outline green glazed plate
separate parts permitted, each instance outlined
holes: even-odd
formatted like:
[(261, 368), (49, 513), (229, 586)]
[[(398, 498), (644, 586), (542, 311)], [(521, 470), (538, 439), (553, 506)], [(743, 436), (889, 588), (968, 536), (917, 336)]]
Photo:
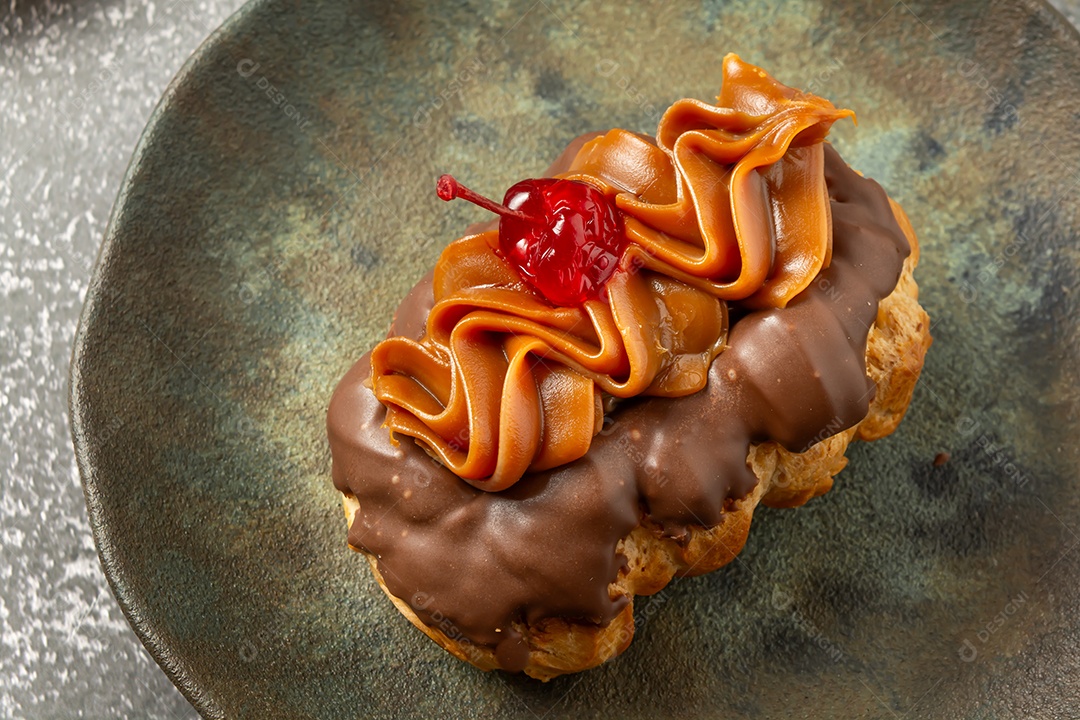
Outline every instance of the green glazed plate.
[[(712, 0), (704, 3), (496, 2), (296, 2), (257, 0), (240, 11), (195, 54), (169, 88), (134, 154), (88, 293), (70, 372), (73, 433), (94, 533), (106, 573), (131, 625), (167, 674), (206, 717), (836, 717), (909, 718), (1076, 717), (1080, 704), (1080, 382), (1080, 38), (1055, 11), (1035, 1)], [(746, 548), (735, 563), (705, 577), (679, 581), (638, 604), (638, 635), (625, 655), (599, 669), (547, 683), (473, 669), (439, 649), (399, 615), (346, 544), (345, 520), (330, 479), (324, 413), (337, 379), (384, 332), (397, 300), (433, 263), (442, 247), (481, 213), (465, 203), (442, 204), (433, 192), (436, 175), (449, 171), (490, 195), (541, 171), (574, 135), (615, 126), (651, 132), (664, 108), (679, 97), (714, 98), (728, 50), (857, 112), (859, 123), (836, 126), (833, 141), (852, 165), (880, 181), (908, 212), (924, 246), (917, 275), (936, 339), (906, 420), (888, 440), (856, 446), (833, 491), (798, 510), (759, 510)]]

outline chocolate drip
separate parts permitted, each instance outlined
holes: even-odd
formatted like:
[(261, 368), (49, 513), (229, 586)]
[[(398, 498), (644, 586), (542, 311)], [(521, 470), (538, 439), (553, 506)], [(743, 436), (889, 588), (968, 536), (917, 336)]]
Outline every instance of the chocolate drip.
[[(853, 172), (828, 145), (824, 155), (834, 231), (832, 264), (785, 308), (747, 313), (732, 326), (729, 348), (715, 358), (705, 390), (685, 398), (634, 400), (616, 411), (585, 457), (554, 470), (528, 475), (505, 492), (489, 493), (475, 489), (435, 462), (408, 437), (395, 446), (382, 424), (386, 412), (368, 387), (370, 368), (366, 355), (349, 371), (333, 395), (328, 418), (335, 487), (355, 495), (361, 504), (349, 534), (349, 544), (374, 554), (389, 591), (408, 602), (420, 618), (451, 636), (498, 648), (499, 661), (508, 669), (520, 669), (525, 654), (510, 623), (562, 617), (607, 624), (626, 604), (628, 598), (608, 596), (622, 564), (615, 547), (641, 521), (642, 507), (665, 534), (679, 538), (687, 527), (720, 524), (728, 498), (744, 498), (758, 482), (745, 461), (750, 443), (774, 440), (797, 452), (860, 421), (866, 414), (875, 388), (865, 369), (866, 340), (879, 304), (895, 287), (910, 249), (880, 185)], [(391, 331), (418, 338), (431, 305), (430, 276), (405, 297)]]

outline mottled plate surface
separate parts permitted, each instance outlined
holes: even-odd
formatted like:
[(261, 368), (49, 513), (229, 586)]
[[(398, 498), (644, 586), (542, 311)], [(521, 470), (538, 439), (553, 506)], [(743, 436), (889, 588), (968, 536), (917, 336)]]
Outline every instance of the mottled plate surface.
[[(137, 634), (184, 693), (208, 717), (526, 716), (549, 717), (1047, 717), (1080, 713), (1080, 501), (1080, 242), (1076, 201), (1080, 188), (1080, 40), (1054, 11), (1036, 2), (830, 1), (666, 3), (306, 3), (260, 0), (245, 7), (200, 50), (175, 80), (142, 138), (118, 201), (86, 303), (72, 365), (72, 424), (90, 515), (106, 573)], [(611, 125), (652, 132), (664, 107), (682, 96), (713, 98), (727, 50), (857, 111), (860, 125), (837, 125), (833, 141), (852, 165), (880, 181), (905, 207), (924, 243), (919, 278), (936, 339), (908, 416), (894, 437), (857, 448), (832, 492), (799, 510), (760, 510), (740, 560), (706, 577), (678, 582), (638, 605), (639, 635), (624, 656), (599, 669), (547, 683), (475, 670), (443, 652), (403, 619), (376, 587), (362, 558), (346, 549), (344, 517), (330, 479), (323, 417), (336, 380), (384, 332), (397, 299), (434, 261), (441, 247), (481, 213), (464, 203), (442, 204), (432, 190), (437, 173), (451, 171), (490, 195), (542, 170), (572, 136)]]

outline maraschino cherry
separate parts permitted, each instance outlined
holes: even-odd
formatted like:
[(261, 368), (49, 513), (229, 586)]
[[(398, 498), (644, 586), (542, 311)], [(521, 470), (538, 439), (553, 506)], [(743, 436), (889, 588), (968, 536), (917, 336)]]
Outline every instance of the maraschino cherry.
[(510, 187), (501, 205), (472, 191), (459, 183), (450, 175), (442, 175), (436, 184), (439, 197), (447, 201), (459, 197), (500, 215), (499, 230), (499, 253), (513, 265), (527, 282), (553, 304), (561, 306), (578, 306), (587, 300), (597, 298), (614, 272), (628, 243), (619, 212), (597, 188), (580, 181), (548, 178), (523, 180)]

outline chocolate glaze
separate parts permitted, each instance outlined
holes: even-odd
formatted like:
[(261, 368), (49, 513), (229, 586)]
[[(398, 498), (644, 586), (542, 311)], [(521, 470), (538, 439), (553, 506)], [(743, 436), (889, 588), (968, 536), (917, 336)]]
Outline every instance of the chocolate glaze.
[[(395, 446), (382, 424), (385, 411), (369, 389), (370, 368), (366, 355), (343, 378), (332, 399), (328, 419), (335, 488), (356, 495), (360, 505), (349, 533), (349, 544), (374, 554), (389, 591), (407, 601), (424, 623), (441, 628), (447, 635), (494, 648), (503, 668), (519, 671), (527, 660), (526, 647), (511, 623), (559, 616), (604, 625), (626, 606), (628, 597), (608, 595), (623, 563), (615, 546), (646, 516), (666, 535), (680, 539), (688, 527), (720, 524), (727, 501), (747, 496), (758, 482), (746, 462), (749, 444), (774, 439), (795, 452), (857, 423), (866, 415), (875, 388), (865, 369), (866, 340), (879, 303), (895, 287), (910, 249), (881, 186), (849, 169), (831, 147), (826, 148), (825, 172), (831, 200), (834, 245), (831, 265), (786, 308), (747, 313), (732, 326), (729, 346), (712, 364), (706, 390), (678, 399), (651, 398), (623, 404), (583, 458), (554, 470), (528, 475), (508, 490), (493, 494), (473, 488), (436, 463), (408, 437)], [(420, 337), (431, 302), (430, 275), (410, 292), (399, 309), (391, 332)]]

